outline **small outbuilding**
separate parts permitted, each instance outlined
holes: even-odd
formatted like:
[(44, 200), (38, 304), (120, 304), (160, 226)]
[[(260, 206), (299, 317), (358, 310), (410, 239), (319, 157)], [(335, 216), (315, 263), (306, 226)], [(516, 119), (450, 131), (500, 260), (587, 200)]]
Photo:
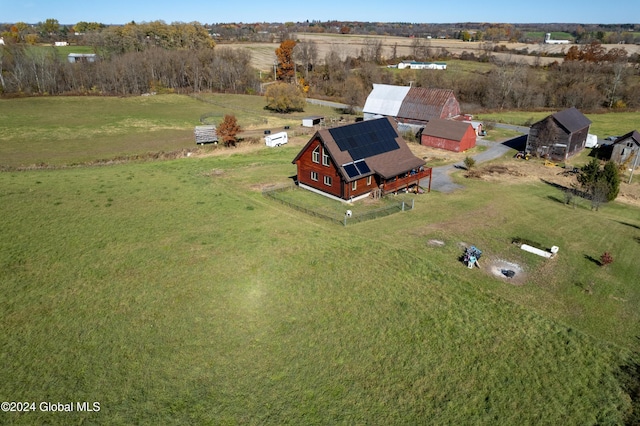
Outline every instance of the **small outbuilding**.
[(302, 118), (302, 126), (305, 127), (313, 127), (322, 123), (324, 119), (324, 117), (320, 116), (311, 116), (307, 117)]
[(548, 116), (532, 125), (527, 138), (526, 150), (535, 155), (555, 161), (565, 161), (570, 157), (578, 153), (585, 148), (586, 142), (589, 132), (590, 126), (592, 122), (577, 109), (573, 107)]
[(611, 159), (620, 165), (625, 164), (630, 168), (634, 166), (640, 165), (640, 146), (640, 134), (636, 129), (618, 138), (611, 146)]
[(420, 136), (420, 143), (423, 145), (447, 150), (457, 152), (462, 152), (474, 147), (476, 144), (476, 133), (471, 123), (453, 120), (431, 119), (422, 130)]
[(73, 63), (87, 63), (87, 62), (91, 63), (96, 61), (97, 55), (95, 54), (87, 54), (73, 53), (69, 53), (68, 56), (68, 62)]

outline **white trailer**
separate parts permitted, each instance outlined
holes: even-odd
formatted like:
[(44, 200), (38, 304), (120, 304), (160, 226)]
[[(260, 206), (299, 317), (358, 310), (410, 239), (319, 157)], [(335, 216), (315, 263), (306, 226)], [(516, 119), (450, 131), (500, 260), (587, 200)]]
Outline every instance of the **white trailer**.
[(282, 145), (288, 143), (288, 136), (287, 132), (281, 132), (273, 134), (267, 135), (264, 137), (265, 141), (266, 146), (271, 147), (281, 146)]
[(585, 143), (585, 147), (588, 148), (597, 148), (598, 146), (598, 139), (597, 135), (589, 134), (588, 133), (587, 138)]

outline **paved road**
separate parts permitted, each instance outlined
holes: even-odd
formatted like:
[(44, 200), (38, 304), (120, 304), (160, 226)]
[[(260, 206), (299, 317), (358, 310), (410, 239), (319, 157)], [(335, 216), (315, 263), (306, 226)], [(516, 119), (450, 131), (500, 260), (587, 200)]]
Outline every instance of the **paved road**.
[[(501, 157), (511, 149), (521, 146), (526, 142), (526, 136), (521, 136), (502, 142), (488, 142), (479, 138), (476, 144), (487, 146), (486, 150), (471, 157), (479, 164)], [(461, 162), (453, 164), (433, 168), (432, 173), (431, 189), (436, 191), (448, 193), (462, 188), (464, 186), (454, 183), (449, 174), (454, 170), (459, 169), (464, 169), (464, 164)], [(528, 133), (528, 128), (509, 126), (508, 128), (526, 133)], [(420, 186), (428, 187), (428, 181), (422, 180)], [(507, 125), (498, 125), (501, 127)]]

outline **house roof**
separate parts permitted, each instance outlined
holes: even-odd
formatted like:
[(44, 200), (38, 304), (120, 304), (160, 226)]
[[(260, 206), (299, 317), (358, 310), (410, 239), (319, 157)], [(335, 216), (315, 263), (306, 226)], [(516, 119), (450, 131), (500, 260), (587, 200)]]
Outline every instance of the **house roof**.
[(622, 142), (626, 143), (630, 140), (632, 140), (636, 145), (640, 146), (640, 133), (636, 130), (634, 130), (620, 137), (615, 140), (615, 142), (611, 145), (615, 145)]
[(402, 118), (423, 121), (427, 121), (435, 117), (440, 118), (445, 105), (451, 97), (455, 97), (453, 91), (448, 89), (441, 89), (418, 87), (411, 87), (403, 101), (401, 107), (396, 116)]
[(452, 120), (438, 119), (431, 119), (425, 126), (422, 131), (423, 135), (431, 136), (456, 141), (461, 141), (469, 128), (473, 126), (469, 122), (465, 122)]
[(574, 107), (555, 113), (552, 116), (557, 122), (571, 133), (581, 130), (590, 126), (592, 122), (578, 110)]
[(378, 119), (364, 121), (328, 129), (321, 129), (314, 135), (293, 161), (295, 163), (302, 154), (315, 139), (319, 138), (335, 164), (345, 181), (349, 182), (368, 175), (377, 174), (384, 178), (389, 179), (424, 165), (425, 161), (413, 155), (406, 143), (399, 134), (395, 125), (391, 118), (386, 117)]
[(411, 88), (407, 86), (398, 86), (382, 84), (373, 84), (373, 88), (366, 100), (363, 111), (368, 113), (394, 117), (397, 116), (403, 101)]

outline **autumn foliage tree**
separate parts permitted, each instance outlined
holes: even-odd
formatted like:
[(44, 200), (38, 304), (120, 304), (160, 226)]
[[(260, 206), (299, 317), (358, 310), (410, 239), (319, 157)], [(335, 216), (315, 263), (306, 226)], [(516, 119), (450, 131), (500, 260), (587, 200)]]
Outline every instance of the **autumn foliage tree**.
[(301, 92), (295, 85), (283, 83), (277, 83), (269, 86), (264, 94), (267, 101), (266, 108), (277, 112), (285, 113), (293, 111), (304, 111), (305, 99)]
[(237, 133), (241, 132), (241, 127), (238, 125), (236, 117), (233, 115), (226, 114), (223, 120), (220, 124), (217, 129), (217, 133), (219, 137), (221, 137), (224, 144), (227, 147), (236, 145), (236, 139)]
[(277, 73), (277, 79), (289, 82), (295, 77), (295, 63), (293, 57), (293, 53), (296, 42), (290, 39), (287, 39), (282, 42), (275, 52), (278, 60)]

